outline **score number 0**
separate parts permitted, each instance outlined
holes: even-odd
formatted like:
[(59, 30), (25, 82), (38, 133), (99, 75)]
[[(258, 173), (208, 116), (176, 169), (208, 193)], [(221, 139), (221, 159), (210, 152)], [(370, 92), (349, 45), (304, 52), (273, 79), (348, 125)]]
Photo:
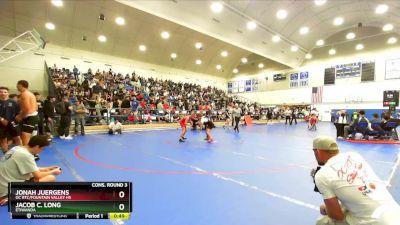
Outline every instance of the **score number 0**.
[[(121, 199), (125, 197), (125, 192), (124, 191), (120, 191), (118, 195)], [(120, 206), (118, 207), (120, 211), (123, 211), (125, 209), (125, 205), (122, 203), (118, 205)]]

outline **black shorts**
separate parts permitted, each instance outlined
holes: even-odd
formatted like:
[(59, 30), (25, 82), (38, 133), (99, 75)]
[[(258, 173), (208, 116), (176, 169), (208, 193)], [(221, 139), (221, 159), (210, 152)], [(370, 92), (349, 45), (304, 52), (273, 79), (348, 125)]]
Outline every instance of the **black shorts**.
[(22, 120), (22, 127), (21, 125), (22, 132), (29, 133), (34, 133), (32, 132), (38, 129), (39, 117), (40, 116), (36, 115), (34, 116), (29, 116)]
[(9, 124), (5, 127), (0, 127), (0, 139), (6, 138), (9, 137), (15, 137), (20, 136), (21, 132), (20, 131), (19, 125), (15, 123), (7, 123)]
[(207, 121), (209, 122), (205, 122), (204, 124), (206, 128), (207, 129), (211, 129), (215, 128), (215, 126), (213, 122), (211, 121)]

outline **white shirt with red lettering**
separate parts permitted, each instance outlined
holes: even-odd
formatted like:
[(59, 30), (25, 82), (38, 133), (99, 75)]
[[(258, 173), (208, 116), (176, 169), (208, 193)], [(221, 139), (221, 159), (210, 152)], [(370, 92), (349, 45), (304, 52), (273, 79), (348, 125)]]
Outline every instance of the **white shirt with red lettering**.
[(381, 221), (387, 211), (395, 209), (400, 214), (400, 208), (386, 188), (386, 184), (378, 178), (374, 172), (364, 159), (359, 154), (352, 152), (339, 154), (329, 159), (325, 165), (319, 170), (315, 176), (315, 182), (324, 199), (328, 199), (336, 197), (349, 212), (349, 216), (345, 218), (350, 224), (355, 225), (369, 224), (370, 225), (391, 225), (400, 224), (400, 218), (396, 218), (392, 217), (384, 222)]

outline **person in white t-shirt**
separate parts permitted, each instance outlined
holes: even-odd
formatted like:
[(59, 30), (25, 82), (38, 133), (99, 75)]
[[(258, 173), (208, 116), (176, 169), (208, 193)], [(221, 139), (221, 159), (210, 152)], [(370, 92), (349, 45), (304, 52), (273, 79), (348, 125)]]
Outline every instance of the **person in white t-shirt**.
[(310, 113), (310, 114), (314, 114), (317, 118), (319, 117), (319, 113), (316, 108), (313, 108)]
[(111, 135), (116, 133), (121, 134), (122, 134), (122, 130), (123, 128), (122, 124), (117, 120), (119, 119), (116, 119), (110, 123), (109, 126), (109, 132), (107, 132)]
[(316, 185), (315, 190), (319, 192), (323, 197), (325, 204), (320, 206), (320, 213), (325, 216), (317, 220), (317, 225), (381, 225), (393, 225), (400, 224), (400, 207), (390, 194), (386, 188), (386, 184), (378, 178), (366, 161), (357, 153), (353, 152), (339, 153), (338, 145), (333, 138), (321, 136), (314, 139), (313, 144), (314, 154), (319, 165), (318, 169), (311, 172)]
[(56, 179), (55, 175), (61, 174), (61, 168), (57, 166), (53, 166), (41, 168), (37, 167), (35, 160), (34, 155), (42, 152), (44, 148), (50, 144), (47, 135), (39, 135), (37, 136), (32, 136), (29, 141), (27, 146), (17, 146), (13, 148), (4, 154), (0, 159), (0, 205), (3, 205), (7, 203), (8, 185), (9, 182), (54, 182)]
[(290, 108), (286, 108), (285, 113), (284, 111), (285, 115), (285, 122), (286, 120), (285, 124), (286, 126), (289, 120), (289, 124), (291, 120), (292, 110)]

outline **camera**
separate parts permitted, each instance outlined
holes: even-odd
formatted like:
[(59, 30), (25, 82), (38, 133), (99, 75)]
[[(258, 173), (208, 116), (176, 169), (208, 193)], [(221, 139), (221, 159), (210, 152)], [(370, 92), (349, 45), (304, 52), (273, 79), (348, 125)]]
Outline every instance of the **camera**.
[(318, 171), (322, 168), (321, 166), (317, 166), (317, 168), (313, 169), (312, 169), (310, 174), (313, 179), (314, 185), (314, 192), (316, 192), (321, 193), (315, 183), (315, 176)]

